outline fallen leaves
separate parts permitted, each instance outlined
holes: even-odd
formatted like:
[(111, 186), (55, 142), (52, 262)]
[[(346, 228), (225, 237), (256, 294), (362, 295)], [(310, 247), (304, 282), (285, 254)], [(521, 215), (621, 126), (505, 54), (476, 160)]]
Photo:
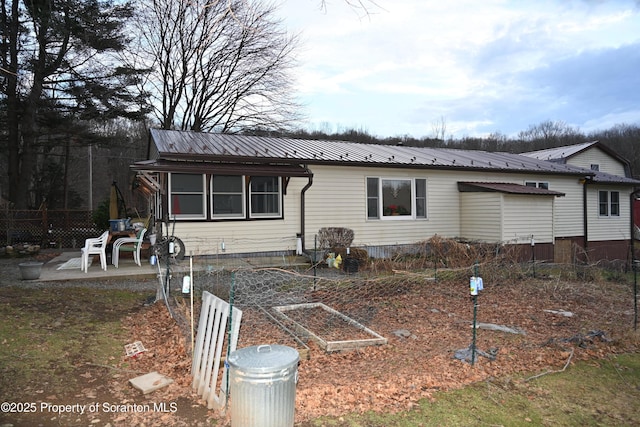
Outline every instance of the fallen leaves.
[[(540, 285), (518, 283), (496, 286), (487, 283), (479, 299), (478, 320), (487, 323), (512, 325), (525, 331), (527, 335), (516, 335), (493, 330), (477, 330), (477, 349), (498, 348), (497, 358), (493, 361), (479, 357), (474, 365), (453, 359), (455, 350), (469, 346), (472, 332), (469, 327), (472, 313), (472, 305), (465, 291), (458, 292), (448, 283), (435, 283), (367, 303), (377, 304), (375, 317), (367, 326), (389, 339), (388, 345), (368, 347), (344, 352), (326, 353), (312, 342), (308, 342), (310, 358), (301, 360), (299, 367), (299, 381), (296, 387), (296, 421), (302, 421), (321, 416), (338, 416), (351, 412), (373, 411), (392, 412), (409, 410), (415, 407), (420, 399), (432, 399), (435, 392), (453, 389), (490, 378), (503, 378), (526, 372), (534, 373), (560, 370), (572, 354), (572, 361), (604, 357), (611, 352), (637, 348), (638, 339), (624, 333), (632, 327), (626, 303), (611, 283), (606, 290), (595, 284), (578, 283), (557, 288), (551, 293), (542, 281)], [(147, 350), (134, 358), (122, 357), (121, 364), (131, 370), (142, 372), (157, 371), (173, 379), (174, 384), (153, 393), (152, 399), (169, 401), (184, 398), (205, 412), (209, 418), (223, 419), (220, 413), (206, 410), (206, 406), (191, 389), (191, 332), (169, 316), (163, 304), (155, 304), (124, 319), (130, 341), (141, 341)], [(562, 340), (590, 330), (606, 330), (613, 342), (595, 340), (582, 348)], [(261, 335), (246, 336), (247, 329), (241, 328), (241, 346), (278, 341), (277, 328), (268, 327), (261, 330)], [(125, 375), (114, 380), (113, 392), (125, 399), (134, 396), (129, 388), (121, 386), (127, 379)], [(170, 414), (158, 414), (149, 419), (149, 414), (144, 414), (146, 426), (161, 425)], [(544, 312), (550, 308), (573, 313), (573, 316), (554, 316)], [(407, 329), (415, 338), (396, 336), (393, 331)], [(137, 421), (134, 414), (128, 414), (126, 424), (133, 424)], [(246, 320), (251, 320), (251, 313), (246, 311)], [(598, 296), (584, 298), (585, 293)]]

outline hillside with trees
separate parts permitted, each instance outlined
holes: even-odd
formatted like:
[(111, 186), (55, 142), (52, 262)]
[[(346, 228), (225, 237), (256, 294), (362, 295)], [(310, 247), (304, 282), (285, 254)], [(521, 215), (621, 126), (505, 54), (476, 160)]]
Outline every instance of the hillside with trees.
[[(599, 141), (619, 154), (630, 162), (633, 174), (636, 178), (640, 178), (640, 125), (620, 124), (609, 129), (586, 133), (571, 127), (560, 121), (553, 121), (549, 120), (535, 125), (530, 125), (528, 129), (521, 131), (513, 138), (500, 133), (495, 133), (485, 137), (465, 137), (457, 139), (445, 139), (437, 137), (429, 137), (417, 138), (405, 135), (393, 137), (381, 138), (372, 135), (362, 130), (350, 129), (338, 132), (330, 133), (315, 131), (300, 130), (280, 133), (279, 136), (318, 140), (322, 139), (337, 140), (375, 144), (400, 145), (422, 147), (445, 148), (520, 153), (576, 144), (592, 141)], [(264, 132), (249, 132), (247, 134), (263, 135)]]

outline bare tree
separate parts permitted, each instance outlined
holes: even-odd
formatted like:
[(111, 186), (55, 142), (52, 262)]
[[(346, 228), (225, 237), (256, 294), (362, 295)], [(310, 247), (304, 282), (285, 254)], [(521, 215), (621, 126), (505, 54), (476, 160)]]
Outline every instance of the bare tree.
[(442, 116), (438, 119), (433, 121), (431, 125), (434, 138), (443, 142), (445, 141), (447, 127), (445, 118)]
[(640, 147), (638, 143), (640, 139), (640, 126), (622, 123), (616, 125), (609, 129), (596, 131), (589, 134), (588, 137), (589, 140), (598, 140), (614, 150), (620, 155), (629, 161), (632, 167), (632, 173), (637, 179), (640, 175)]
[(517, 149), (518, 152), (544, 149), (564, 145), (569, 145), (584, 142), (585, 136), (580, 132), (562, 121), (554, 121), (548, 120), (535, 125), (530, 125), (526, 131), (519, 132), (518, 136), (519, 146)]
[[(369, 15), (373, 10), (377, 9), (381, 9), (381, 7), (377, 1), (373, 0), (344, 0), (347, 5), (357, 11), (362, 11), (365, 15)], [(327, 10), (327, 0), (320, 0), (320, 8), (325, 11)]]
[(275, 6), (261, 2), (249, 2), (241, 0), (196, 0), (190, 1), (158, 0), (148, 1), (140, 0), (141, 17), (136, 22), (142, 55), (134, 59), (143, 62), (152, 70), (143, 90), (154, 99), (154, 115), (162, 128), (202, 131), (235, 132), (250, 128), (273, 130), (287, 127), (298, 120), (300, 108), (293, 98), (291, 71), (295, 65), (293, 54), (297, 44), (297, 36), (286, 34), (276, 17)]

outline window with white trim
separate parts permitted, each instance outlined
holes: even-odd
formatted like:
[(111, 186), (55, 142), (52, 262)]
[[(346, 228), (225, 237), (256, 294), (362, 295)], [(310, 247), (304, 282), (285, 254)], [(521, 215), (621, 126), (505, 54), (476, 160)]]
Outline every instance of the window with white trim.
[(620, 196), (618, 191), (612, 191), (600, 190), (598, 194), (599, 216), (605, 217), (616, 216), (620, 216)]
[(249, 186), (250, 214), (251, 217), (280, 217), (282, 210), (282, 198), (281, 181), (280, 177), (269, 177), (251, 176)]
[(182, 219), (202, 219), (206, 218), (205, 187), (205, 175), (201, 174), (169, 173), (169, 214), (171, 218)]
[(367, 177), (367, 219), (402, 219), (427, 218), (427, 208), (426, 179), (398, 178), (387, 178)]
[(366, 179), (367, 183), (367, 218), (372, 219), (380, 219), (379, 206), (379, 179), (370, 177)]
[(548, 190), (549, 188), (549, 183), (547, 182), (525, 181), (525, 186), (530, 187), (538, 188)]
[[(197, 219), (236, 219), (259, 218), (282, 218), (283, 193), (281, 177), (270, 176), (214, 175), (178, 173), (168, 173), (168, 184), (169, 192), (168, 196), (169, 204), (168, 208), (170, 217), (180, 220)], [(207, 212), (207, 190), (209, 202), (209, 212)]]
[(211, 210), (213, 219), (228, 218), (241, 218), (245, 216), (245, 195), (244, 176), (232, 175), (213, 175), (211, 178)]
[(416, 218), (427, 218), (427, 202), (426, 183), (426, 179), (415, 179), (415, 203), (416, 209), (415, 214)]

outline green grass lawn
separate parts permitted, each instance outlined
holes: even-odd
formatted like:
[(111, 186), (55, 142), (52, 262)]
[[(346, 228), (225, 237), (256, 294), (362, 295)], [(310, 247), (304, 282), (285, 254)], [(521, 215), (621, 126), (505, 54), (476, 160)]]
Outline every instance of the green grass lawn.
[(305, 424), (305, 426), (366, 427), (445, 426), (633, 426), (640, 425), (640, 354), (625, 354), (598, 361), (582, 362), (569, 366), (564, 372), (548, 374), (525, 382), (526, 376), (519, 378), (497, 378), (455, 391), (437, 393), (431, 401), (422, 401), (415, 410), (394, 414), (379, 414), (375, 413), (353, 414), (337, 418), (321, 418)]

